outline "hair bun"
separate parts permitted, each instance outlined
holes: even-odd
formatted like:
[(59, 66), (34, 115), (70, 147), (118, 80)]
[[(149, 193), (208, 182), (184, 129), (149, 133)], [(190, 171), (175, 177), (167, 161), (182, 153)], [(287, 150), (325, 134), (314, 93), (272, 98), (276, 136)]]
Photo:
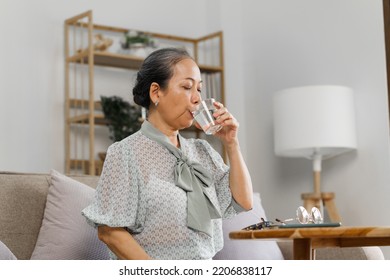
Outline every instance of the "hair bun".
[(141, 88), (138, 83), (133, 89), (133, 99), (136, 104), (146, 108), (147, 109), (149, 108), (150, 102), (149, 98), (149, 94), (145, 94), (142, 92), (142, 88)]

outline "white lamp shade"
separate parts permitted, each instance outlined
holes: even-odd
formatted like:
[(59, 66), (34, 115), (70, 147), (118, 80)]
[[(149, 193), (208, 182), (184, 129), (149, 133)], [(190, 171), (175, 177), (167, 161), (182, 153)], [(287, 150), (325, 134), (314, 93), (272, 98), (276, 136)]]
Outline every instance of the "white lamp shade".
[(279, 156), (290, 157), (302, 157), (313, 159), (314, 154), (320, 155), (322, 160), (357, 148), (357, 144), (355, 128), (355, 107), (353, 93), (352, 89), (342, 86), (325, 85), (323, 86), (309, 86), (286, 89), (274, 94), (274, 132), (275, 154)]

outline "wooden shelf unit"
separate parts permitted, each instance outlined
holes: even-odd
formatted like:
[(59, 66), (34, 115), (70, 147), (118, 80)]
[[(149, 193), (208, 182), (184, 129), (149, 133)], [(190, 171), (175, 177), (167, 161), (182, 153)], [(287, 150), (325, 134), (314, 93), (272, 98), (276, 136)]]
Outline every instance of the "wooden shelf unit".
[[(118, 37), (130, 29), (94, 24), (93, 21), (93, 14), (91, 10), (70, 18), (65, 21), (65, 170), (66, 174), (80, 169), (82, 173), (94, 175), (98, 175), (101, 170), (101, 163), (97, 157), (95, 150), (95, 129), (97, 125), (107, 125), (102, 112), (100, 101), (95, 100), (94, 67), (112, 67), (127, 70), (137, 71), (141, 65), (144, 58), (125, 54), (94, 50), (94, 35), (105, 32), (116, 33)], [(141, 31), (159, 40), (172, 41), (172, 43), (189, 44), (191, 47), (193, 57), (197, 62), (202, 73), (212, 74), (219, 73), (219, 100), (224, 104), (224, 75), (223, 52), (223, 33), (220, 31), (196, 39), (157, 33)], [(84, 125), (88, 127), (88, 158), (75, 158), (71, 156), (71, 150), (74, 145), (72, 142), (71, 135), (72, 128), (77, 125)], [(87, 82), (86, 83), (88, 97), (82, 98), (75, 96), (76, 86), (74, 85), (76, 78), (72, 81), (71, 71), (74, 65), (83, 65), (88, 68)], [(211, 40), (217, 40), (218, 63), (209, 64), (199, 60), (201, 45)], [(80, 36), (81, 45), (78, 45), (76, 37), (84, 33), (84, 37)], [(187, 131), (196, 132), (192, 127)], [(83, 40), (87, 42), (83, 47)]]

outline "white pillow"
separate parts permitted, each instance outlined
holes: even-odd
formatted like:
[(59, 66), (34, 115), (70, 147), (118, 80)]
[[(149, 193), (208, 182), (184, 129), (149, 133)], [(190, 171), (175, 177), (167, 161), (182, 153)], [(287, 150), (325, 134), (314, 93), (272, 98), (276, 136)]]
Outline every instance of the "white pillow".
[(70, 178), (54, 170), (50, 171), (51, 181), (48, 193), (43, 221), (31, 259), (50, 260), (69, 260), (109, 259), (107, 246), (98, 239), (96, 229), (87, 224), (86, 220), (81, 214), (81, 210), (91, 203), (95, 190), (88, 186)]
[(253, 204), (253, 209), (247, 212), (241, 213), (231, 219), (223, 220), (223, 225), (224, 245), (223, 249), (214, 256), (213, 259), (218, 260), (230, 260), (228, 259), (237, 260), (282, 260), (284, 259), (281, 251), (275, 240), (235, 240), (229, 239), (229, 232), (236, 231), (253, 224), (261, 222), (260, 217), (266, 218), (264, 210), (261, 204), (260, 193), (254, 193)]
[(17, 260), (17, 259), (13, 253), (10, 250), (4, 243), (0, 241), (0, 260)]

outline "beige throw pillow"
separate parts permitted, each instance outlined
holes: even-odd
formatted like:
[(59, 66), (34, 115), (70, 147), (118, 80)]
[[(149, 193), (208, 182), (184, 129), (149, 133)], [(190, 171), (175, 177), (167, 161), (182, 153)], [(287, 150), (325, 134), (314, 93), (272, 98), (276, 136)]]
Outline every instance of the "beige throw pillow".
[(70, 178), (54, 170), (50, 171), (51, 179), (51, 183), (49, 188), (43, 221), (35, 248), (32, 255), (31, 259), (50, 260), (78, 260), (101, 259), (109, 259), (107, 246), (98, 239), (96, 229), (87, 224), (86, 220), (81, 214), (81, 210), (91, 203), (95, 190), (84, 184)]

